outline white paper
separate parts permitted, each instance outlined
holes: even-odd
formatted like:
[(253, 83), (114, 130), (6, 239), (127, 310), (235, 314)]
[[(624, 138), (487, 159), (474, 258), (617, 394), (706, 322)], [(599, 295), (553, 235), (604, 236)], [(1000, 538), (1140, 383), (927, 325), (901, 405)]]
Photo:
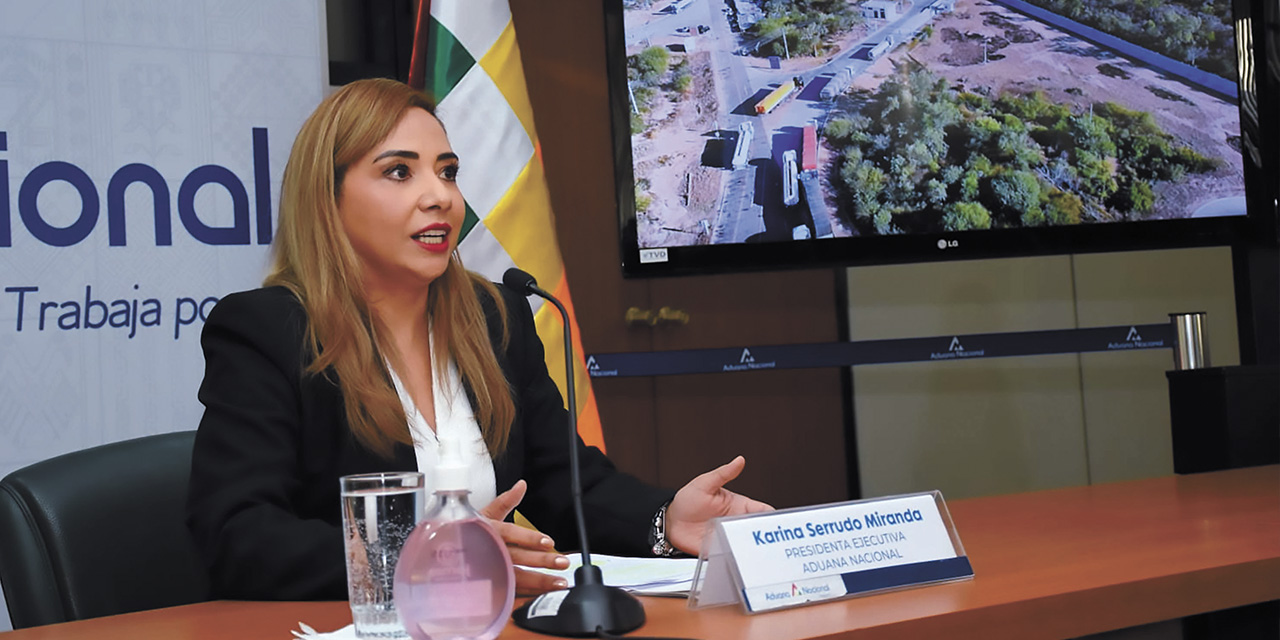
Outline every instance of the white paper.
[[(697, 558), (631, 558), (592, 553), (593, 564), (600, 568), (606, 585), (621, 588), (640, 595), (686, 595), (690, 589), (697, 562)], [(522, 568), (549, 574), (565, 579), (570, 587), (574, 585), (574, 571), (581, 566), (581, 554), (568, 554), (570, 561), (569, 567), (561, 570), (527, 567)]]
[(299, 630), (291, 630), (293, 637), (302, 640), (358, 640), (354, 628), (354, 624), (350, 624), (337, 630), (330, 632), (320, 632), (303, 622), (299, 622)]

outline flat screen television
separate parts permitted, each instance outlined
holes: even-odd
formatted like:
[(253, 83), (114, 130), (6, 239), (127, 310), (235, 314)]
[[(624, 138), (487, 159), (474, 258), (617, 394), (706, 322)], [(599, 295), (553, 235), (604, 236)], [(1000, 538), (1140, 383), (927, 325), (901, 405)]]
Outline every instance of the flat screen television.
[(606, 28), (624, 276), (645, 276), (1234, 244), (1261, 234), (1275, 240), (1276, 131), (1261, 118), (1253, 75), (1264, 62), (1258, 0), (1036, 0), (606, 0)]

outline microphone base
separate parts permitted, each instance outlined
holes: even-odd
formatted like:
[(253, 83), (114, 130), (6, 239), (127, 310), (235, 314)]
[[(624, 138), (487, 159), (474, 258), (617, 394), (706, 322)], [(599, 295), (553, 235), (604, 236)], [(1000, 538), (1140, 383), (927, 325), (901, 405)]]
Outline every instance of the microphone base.
[[(530, 616), (530, 607), (540, 599), (534, 599), (518, 608), (513, 614), (513, 621), (518, 627), (539, 633), (562, 637), (597, 637), (597, 629), (602, 629), (612, 634), (624, 634), (642, 626), (646, 619), (643, 607), (638, 599), (622, 589), (597, 583), (577, 585), (569, 589), (553, 614)], [(559, 592), (553, 592), (547, 596), (558, 597)]]

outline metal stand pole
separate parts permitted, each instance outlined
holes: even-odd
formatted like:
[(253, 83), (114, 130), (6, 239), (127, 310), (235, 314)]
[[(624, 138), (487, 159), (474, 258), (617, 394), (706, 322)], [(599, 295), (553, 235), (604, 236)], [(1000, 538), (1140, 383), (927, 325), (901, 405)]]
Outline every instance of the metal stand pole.
[(1205, 313), (1200, 312), (1169, 314), (1173, 325), (1175, 342), (1173, 352), (1175, 370), (1202, 369), (1210, 366), (1208, 346), (1204, 333)]

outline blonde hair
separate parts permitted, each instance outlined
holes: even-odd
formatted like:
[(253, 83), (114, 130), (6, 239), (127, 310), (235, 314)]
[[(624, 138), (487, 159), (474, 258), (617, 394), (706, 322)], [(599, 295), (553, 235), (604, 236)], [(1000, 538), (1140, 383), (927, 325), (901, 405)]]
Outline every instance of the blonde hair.
[[(389, 345), (380, 345), (379, 335), (386, 334), (364, 295), (362, 266), (340, 222), (337, 201), (346, 170), (387, 137), (407, 110), (418, 107), (434, 115), (434, 106), (424, 94), (393, 80), (375, 79), (352, 82), (322, 101), (297, 134), (284, 174), (273, 264), (264, 286), (286, 286), (300, 301), (309, 319), (304, 346), (316, 356), (305, 371), (310, 375), (334, 376), (343, 396), (348, 424), (358, 442), (388, 459), (395, 443), (413, 444), (405, 414), (386, 367), (384, 356), (399, 357)], [(475, 415), (490, 453), (495, 459), (504, 451), (515, 412), (511, 391), (493, 351), (478, 288), (495, 304), (502, 323), (502, 348), (508, 339), (505, 306), (498, 291), (487, 279), (465, 270), (455, 249), (443, 274), (430, 284), (427, 308), (436, 355), (435, 375), (442, 380), (450, 354), (474, 403)]]

